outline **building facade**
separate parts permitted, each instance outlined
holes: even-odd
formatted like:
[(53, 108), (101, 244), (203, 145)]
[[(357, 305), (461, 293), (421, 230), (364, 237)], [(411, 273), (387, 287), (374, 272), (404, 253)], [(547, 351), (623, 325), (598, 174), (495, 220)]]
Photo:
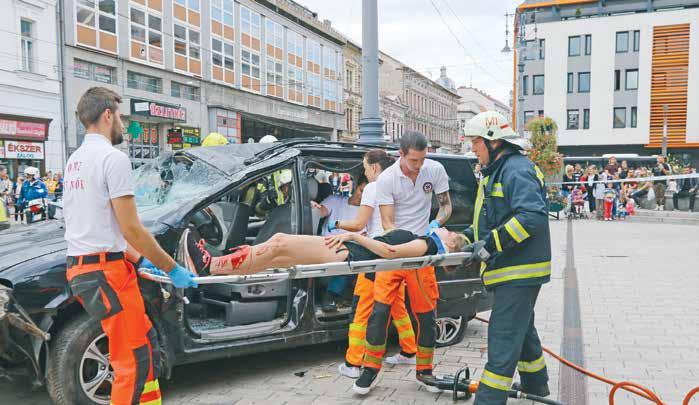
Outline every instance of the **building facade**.
[(62, 134), (61, 85), (59, 50), (56, 40), (57, 26), (57, 0), (34, 0), (30, 1), (8, 1), (4, 3), (0, 17), (0, 40), (4, 45), (0, 60), (0, 93), (3, 97), (0, 103), (0, 165), (7, 166), (10, 177), (14, 180), (28, 166), (34, 166), (40, 169), (41, 173), (62, 171), (65, 154)]
[(517, 31), (519, 38), (516, 61), (517, 80), (515, 87), (516, 112), (513, 116), (521, 125), (539, 114), (549, 116), (558, 123), (559, 149), (569, 155), (583, 155), (611, 153), (636, 153), (644, 155), (659, 153), (663, 142), (663, 121), (667, 117), (667, 144), (670, 153), (684, 155), (685, 159), (699, 160), (699, 0), (623, 0), (591, 1), (579, 0), (553, 5), (549, 2), (527, 1), (518, 8)]
[(400, 96), (386, 91), (382, 92), (380, 92), (379, 101), (379, 106), (381, 118), (384, 120), (384, 140), (388, 142), (398, 142), (405, 129), (405, 124), (407, 108)]
[(509, 119), (511, 118), (511, 108), (507, 105), (484, 92), (476, 88), (461, 86), (456, 90), (460, 97), (457, 113), (457, 117), (461, 128), (464, 128), (466, 123), (478, 113), (486, 111), (496, 111)]
[(381, 53), (380, 57), (384, 60), (379, 70), (381, 90), (395, 94), (402, 95), (403, 102), (406, 106), (404, 131), (411, 130), (420, 131), (428, 137), (432, 149), (455, 152), (459, 152), (462, 148), (458, 131), (457, 110), (459, 95), (388, 55)]
[(362, 107), (362, 51), (360, 46), (353, 42), (348, 40), (344, 49), (344, 60), (345, 64), (344, 85), (345, 126), (346, 130), (340, 135), (340, 139), (344, 141), (355, 141), (358, 139), (359, 121), (361, 117)]
[(85, 131), (75, 114), (79, 96), (90, 87), (98, 85), (110, 87), (124, 96), (121, 112), (130, 137), (125, 148), (136, 166), (157, 157), (164, 151), (195, 146), (210, 132), (219, 132), (235, 143), (255, 141), (270, 133), (280, 139), (304, 136), (319, 136), (335, 140), (338, 131), (344, 130), (342, 90), (344, 37), (332, 28), (329, 22), (321, 22), (313, 12), (290, 0), (107, 0), (93, 3), (75, 0), (64, 0), (65, 30), (66, 97), (68, 122), (66, 136), (71, 151), (81, 143)]

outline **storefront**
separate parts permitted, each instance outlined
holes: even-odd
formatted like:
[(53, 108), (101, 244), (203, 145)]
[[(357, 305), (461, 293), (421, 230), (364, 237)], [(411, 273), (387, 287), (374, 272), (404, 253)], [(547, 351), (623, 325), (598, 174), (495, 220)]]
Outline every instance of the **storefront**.
[[(242, 142), (246, 143), (252, 140), (256, 142), (266, 135), (272, 135), (280, 140), (285, 139), (311, 137), (318, 137), (330, 140), (333, 132), (333, 128), (326, 128), (304, 123), (293, 121), (261, 116), (253, 114), (241, 113), (241, 136)], [(307, 112), (303, 111), (306, 114), (302, 116), (294, 116), (294, 118), (308, 120)]]
[(130, 102), (130, 115), (125, 122), (129, 136), (127, 140), (128, 144), (128, 154), (135, 168), (159, 157), (165, 145), (171, 142), (165, 140), (171, 129), (187, 121), (187, 113), (185, 108), (153, 101), (132, 98)]
[(211, 132), (218, 132), (228, 139), (231, 144), (242, 143), (241, 128), (241, 115), (239, 112), (218, 108), (211, 108), (209, 111), (209, 122), (212, 123), (211, 128)]
[(21, 175), (27, 166), (37, 167), (43, 176), (46, 170), (45, 159), (45, 142), (47, 138), (50, 119), (9, 115), (0, 114), (0, 164), (7, 167), (10, 178), (14, 180)]
[(185, 149), (198, 146), (201, 144), (200, 128), (190, 127), (178, 126), (168, 130), (167, 139), (167, 143), (170, 144), (173, 150)]

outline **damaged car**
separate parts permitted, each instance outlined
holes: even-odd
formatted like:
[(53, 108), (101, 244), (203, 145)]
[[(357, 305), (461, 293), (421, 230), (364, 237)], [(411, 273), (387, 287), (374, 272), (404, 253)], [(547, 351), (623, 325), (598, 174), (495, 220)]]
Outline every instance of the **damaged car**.
[[(142, 166), (135, 171), (136, 199), (141, 219), (163, 248), (181, 262), (182, 235), (186, 229), (196, 230), (214, 255), (221, 255), (241, 245), (262, 243), (278, 232), (317, 235), (325, 223), (309, 202), (319, 202), (332, 191), (319, 173), (361, 173), (363, 154), (377, 145), (350, 144), (311, 139), (296, 139), (272, 144), (243, 144), (182, 150)], [(37, 386), (44, 385), (56, 404), (108, 404), (113, 372), (110, 367), (107, 340), (98, 321), (90, 318), (70, 292), (65, 278), (66, 262), (63, 221), (54, 219), (19, 231), (0, 232), (0, 367), (27, 366)], [(351, 299), (330, 312), (320, 309), (320, 279), (252, 280), (221, 284), (206, 284), (194, 289), (176, 290), (171, 285), (140, 278), (139, 282), (147, 312), (157, 331), (162, 353), (162, 378), (168, 378), (173, 367), (184, 364), (328, 342), (346, 340), (352, 314)], [(463, 337), (468, 322), (476, 313), (490, 308), (490, 301), (482, 286), (477, 265), (437, 271), (440, 293), (437, 311), (438, 344), (442, 346), (458, 343)], [(468, 160), (462, 156), (436, 154), (428, 156), (442, 163), (448, 172), (453, 213), (446, 227), (459, 232), (471, 223), (477, 184)], [(261, 211), (259, 203), (269, 191), (274, 175), (287, 170), (292, 176), (285, 198)], [(395, 147), (379, 146), (396, 155)], [(436, 215), (438, 205), (435, 198), (432, 216)]]

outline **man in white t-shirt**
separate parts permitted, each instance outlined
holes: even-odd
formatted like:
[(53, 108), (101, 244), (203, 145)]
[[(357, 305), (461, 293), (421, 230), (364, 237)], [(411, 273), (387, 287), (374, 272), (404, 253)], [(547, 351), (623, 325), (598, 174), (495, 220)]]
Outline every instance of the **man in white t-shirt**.
[[(448, 177), (443, 166), (437, 162), (426, 158), (427, 152), (427, 139), (420, 132), (408, 131), (402, 137), (400, 143), (400, 159), (381, 174), (376, 183), (376, 199), (380, 209), (383, 228), (388, 232), (394, 229), (408, 230), (420, 236), (444, 225), (450, 216), (452, 209), (449, 193)], [(418, 323), (418, 331), (416, 360), (416, 377), (432, 374), (433, 353), (436, 340), (434, 314), (439, 293), (433, 266), (415, 270), (402, 270), (376, 273), (374, 287), (374, 306), (367, 328), (365, 354), (362, 373), (353, 386), (354, 392), (363, 395), (368, 393), (376, 380), (386, 349), (387, 328), (391, 307), (397, 298), (404, 281), (407, 287), (411, 307)], [(429, 222), (433, 192), (438, 197), (439, 211), (434, 221)]]
[[(365, 177), (361, 176), (357, 181), (355, 190), (350, 197), (331, 195), (318, 204), (311, 202), (312, 207), (320, 209), (321, 213), (321, 217), (327, 218), (325, 225), (321, 232), (321, 236), (326, 236), (338, 234), (347, 232), (337, 227), (337, 222), (343, 220), (354, 219), (357, 215), (367, 181)], [(342, 296), (349, 280), (349, 276), (336, 276), (323, 278), (320, 284), (325, 286), (325, 290), (321, 297), (321, 310), (325, 312), (331, 312), (336, 310), (336, 300)], [(359, 231), (364, 232), (367, 230), (363, 229)]]
[[(64, 212), (67, 248), (67, 279), (73, 294), (92, 317), (101, 322), (102, 327), (109, 340), (109, 359), (114, 372), (110, 402), (116, 404), (146, 403), (159, 404), (161, 399), (158, 383), (159, 357), (157, 334), (146, 314), (138, 283), (137, 267), (148, 267), (157, 272), (166, 271), (177, 288), (196, 287), (191, 273), (178, 264), (168, 255), (140, 222), (136, 209), (130, 159), (112, 145), (122, 144), (124, 128), (119, 113), (120, 96), (112, 90), (102, 87), (93, 87), (86, 91), (78, 103), (78, 116), (88, 132), (82, 144), (68, 159), (64, 181)], [(79, 402), (78, 396), (66, 398), (67, 402)]]

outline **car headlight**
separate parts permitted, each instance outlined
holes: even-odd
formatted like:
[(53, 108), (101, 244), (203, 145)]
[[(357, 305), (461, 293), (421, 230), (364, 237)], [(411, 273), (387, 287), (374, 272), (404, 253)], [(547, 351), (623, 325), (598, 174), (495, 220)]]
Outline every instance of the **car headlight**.
[(7, 308), (9, 304), (11, 296), (11, 292), (12, 290), (8, 287), (0, 284), (0, 321), (4, 320), (7, 314)]

